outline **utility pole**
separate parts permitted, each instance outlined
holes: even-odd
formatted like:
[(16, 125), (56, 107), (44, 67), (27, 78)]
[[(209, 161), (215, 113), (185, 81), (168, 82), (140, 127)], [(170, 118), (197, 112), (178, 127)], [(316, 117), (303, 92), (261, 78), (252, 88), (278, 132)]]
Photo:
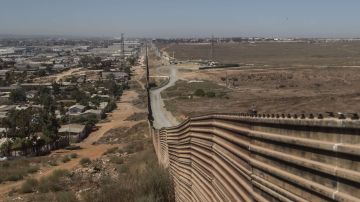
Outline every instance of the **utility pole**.
[(213, 61), (214, 61), (214, 37), (212, 34), (211, 41), (211, 45), (210, 56), (210, 60)]
[(148, 55), (148, 45), (146, 41), (145, 54), (145, 58), (146, 72), (147, 86), (149, 83), (149, 70)]
[(226, 87), (228, 87), (228, 72), (226, 70)]
[(120, 57), (121, 61), (121, 67), (123, 68), (125, 65), (125, 44), (124, 33), (122, 33), (121, 36), (121, 59)]

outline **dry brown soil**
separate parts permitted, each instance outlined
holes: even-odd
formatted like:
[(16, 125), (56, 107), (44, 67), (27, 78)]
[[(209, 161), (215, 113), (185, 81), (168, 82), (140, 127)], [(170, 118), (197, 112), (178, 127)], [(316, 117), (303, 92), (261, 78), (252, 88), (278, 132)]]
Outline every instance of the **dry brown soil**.
[[(173, 87), (168, 89), (163, 93), (167, 107), (171, 111), (180, 119), (203, 114), (216, 113), (240, 113), (245, 112), (254, 107), (261, 113), (322, 113), (329, 112), (360, 113), (360, 66), (360, 48), (360, 43), (338, 43), (324, 44), (285, 43), (241, 44), (224, 44), (220, 45), (218, 56), (221, 61), (248, 64), (255, 64), (236, 68), (209, 70), (200, 70), (185, 64), (179, 65), (179, 77), (186, 82), (179, 82)], [(204, 45), (163, 45), (167, 51), (176, 50), (182, 53), (177, 55), (181, 60), (191, 56), (195, 59), (205, 58), (206, 53)], [(213, 90), (216, 94), (215, 98), (203, 97), (188, 98), (199, 88), (207, 92)], [(195, 81), (206, 81), (202, 86)]]

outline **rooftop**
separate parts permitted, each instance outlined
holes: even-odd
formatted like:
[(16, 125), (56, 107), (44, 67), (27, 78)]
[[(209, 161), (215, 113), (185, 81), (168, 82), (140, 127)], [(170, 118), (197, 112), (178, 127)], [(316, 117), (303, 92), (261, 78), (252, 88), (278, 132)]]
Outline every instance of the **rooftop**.
[(60, 129), (59, 128), (59, 133), (80, 133), (84, 131), (85, 127), (85, 125), (77, 124), (69, 124), (65, 125), (62, 125)]

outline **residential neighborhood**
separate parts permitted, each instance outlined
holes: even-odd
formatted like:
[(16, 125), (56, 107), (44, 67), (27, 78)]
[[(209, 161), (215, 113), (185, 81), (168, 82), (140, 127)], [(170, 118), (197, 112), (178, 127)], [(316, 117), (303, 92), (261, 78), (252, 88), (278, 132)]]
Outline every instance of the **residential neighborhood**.
[(130, 68), (137, 60), (141, 45), (140, 41), (126, 41), (123, 38), (119, 39), (99, 40), (41, 39), (37, 40), (29, 39), (20, 40), (0, 39), (0, 157), (37, 155), (49, 152), (83, 140), (93, 129), (98, 122), (105, 121), (107, 114), (116, 108), (116, 103), (120, 98), (124, 90), (128, 88), (128, 82), (130, 78)]

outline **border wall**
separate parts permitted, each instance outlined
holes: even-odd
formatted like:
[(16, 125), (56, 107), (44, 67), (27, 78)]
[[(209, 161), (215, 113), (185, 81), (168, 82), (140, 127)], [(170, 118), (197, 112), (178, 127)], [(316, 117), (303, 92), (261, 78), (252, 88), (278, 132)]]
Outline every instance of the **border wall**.
[(161, 165), (168, 168), (174, 181), (176, 198), (177, 201), (310, 201), (360, 201), (360, 121), (358, 120), (332, 118), (296, 116), (286, 115), (249, 115), (245, 114), (235, 115), (216, 114), (189, 119), (178, 126), (159, 130), (151, 130), (155, 150)]

